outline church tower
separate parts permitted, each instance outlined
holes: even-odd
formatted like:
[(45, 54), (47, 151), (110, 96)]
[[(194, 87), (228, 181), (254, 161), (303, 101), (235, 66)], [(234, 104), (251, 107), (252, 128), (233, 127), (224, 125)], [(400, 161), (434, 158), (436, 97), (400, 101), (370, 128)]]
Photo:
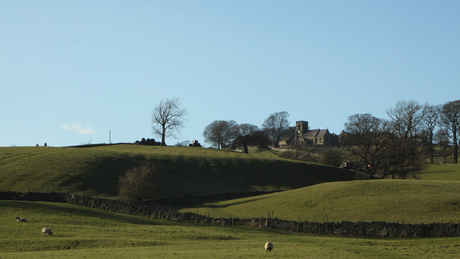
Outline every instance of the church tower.
[(295, 138), (295, 143), (300, 143), (301, 138), (303, 134), (305, 134), (308, 130), (308, 122), (306, 121), (296, 121)]

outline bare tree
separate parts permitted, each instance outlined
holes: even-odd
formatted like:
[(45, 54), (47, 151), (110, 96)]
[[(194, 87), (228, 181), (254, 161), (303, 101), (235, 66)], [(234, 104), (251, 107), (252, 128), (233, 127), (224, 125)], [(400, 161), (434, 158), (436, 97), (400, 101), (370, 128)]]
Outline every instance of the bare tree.
[(443, 123), (446, 125), (450, 132), (452, 140), (453, 148), (453, 163), (458, 163), (458, 136), (460, 129), (460, 100), (456, 100), (458, 101), (447, 102), (447, 103), (443, 105), (441, 112), (443, 117)]
[(388, 173), (389, 163), (387, 158), (388, 150), (387, 148), (391, 139), (389, 132), (388, 122), (375, 117), (370, 114), (356, 114), (349, 117), (347, 122), (344, 125), (345, 131), (352, 135), (353, 137), (349, 139), (350, 143), (347, 147), (352, 154), (358, 158), (361, 165), (356, 169), (367, 174), (369, 178), (383, 177)]
[(289, 113), (284, 111), (280, 112), (272, 113), (264, 122), (262, 126), (262, 128), (268, 132), (275, 147), (278, 147), (279, 145), (280, 140), (284, 137), (286, 137), (286, 135), (289, 131)]
[(161, 145), (166, 145), (165, 140), (168, 137), (176, 137), (175, 133), (179, 133), (179, 129), (183, 128), (184, 118), (187, 114), (187, 110), (180, 107), (180, 102), (178, 98), (173, 99), (161, 100), (160, 105), (156, 106), (152, 114), (153, 134), (161, 136)]
[(434, 163), (434, 145), (433, 141), (436, 127), (439, 125), (441, 109), (441, 105), (431, 105), (427, 103), (423, 106), (423, 111), (424, 115), (422, 119), (423, 125), (426, 135), (430, 157), (430, 163)]
[(221, 149), (230, 143), (234, 136), (234, 128), (238, 124), (233, 120), (227, 121), (221, 120), (217, 120), (212, 122), (212, 123), (205, 127), (203, 134), (206, 143), (209, 143), (218, 148)]
[(239, 144), (243, 146), (243, 153), (248, 153), (248, 146), (251, 141), (252, 135), (259, 130), (257, 126), (250, 124), (241, 124), (234, 127), (234, 132), (235, 140), (236, 144)]
[(423, 117), (422, 106), (415, 101), (403, 101), (398, 102), (395, 107), (387, 111), (387, 113), (391, 119), (391, 124), (394, 133), (398, 135), (401, 140), (405, 142), (407, 141), (414, 140), (417, 134), (419, 129), (419, 125), (421, 122)]
[(423, 149), (420, 142), (422, 130), (422, 121), (424, 117), (424, 111), (422, 105), (415, 101), (399, 101), (394, 108), (387, 111), (387, 113), (391, 119), (391, 133), (393, 137), (390, 143), (388, 157), (389, 169), (392, 173), (398, 175), (403, 178), (405, 178), (409, 175), (421, 170), (425, 162), (423, 155)]
[(447, 128), (443, 125), (441, 125), (439, 129), (436, 132), (434, 136), (434, 141), (442, 148), (443, 162), (443, 163), (447, 163), (448, 149), (450, 143), (449, 132)]
[(420, 127), (424, 114), (423, 110), (421, 105), (414, 101), (399, 101), (395, 107), (387, 111), (387, 115), (392, 119), (388, 121), (376, 118), (369, 114), (357, 114), (349, 117), (347, 123), (345, 123), (345, 130), (352, 135), (348, 138), (350, 142), (347, 146), (351, 153), (358, 157), (362, 164), (358, 170), (365, 172), (371, 178), (379, 177), (383, 178), (388, 175), (397, 175), (401, 178), (405, 178), (422, 169), (425, 163), (423, 152), (419, 139), (421, 131)]

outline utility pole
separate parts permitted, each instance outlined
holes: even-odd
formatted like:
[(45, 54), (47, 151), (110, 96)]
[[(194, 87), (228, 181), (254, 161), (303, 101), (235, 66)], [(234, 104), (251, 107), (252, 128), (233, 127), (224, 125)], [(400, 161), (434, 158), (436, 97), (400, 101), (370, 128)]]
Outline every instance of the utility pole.
[(111, 144), (111, 130), (109, 130), (109, 144)]

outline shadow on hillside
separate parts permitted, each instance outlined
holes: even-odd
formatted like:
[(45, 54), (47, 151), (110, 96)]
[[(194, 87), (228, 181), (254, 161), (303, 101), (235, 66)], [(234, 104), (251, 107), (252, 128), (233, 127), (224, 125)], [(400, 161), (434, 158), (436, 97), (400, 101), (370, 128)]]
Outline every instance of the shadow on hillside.
[[(136, 217), (122, 214), (98, 209), (94, 209), (73, 205), (69, 205), (62, 203), (40, 202), (14, 201), (0, 201), (0, 209), (4, 211), (6, 210), (10, 210), (20, 209), (24, 211), (31, 210), (31, 213), (36, 214), (62, 214), (62, 217), (70, 216), (71, 217), (77, 216), (104, 220), (113, 221), (117, 224), (121, 222), (130, 224), (149, 225), (158, 225), (163, 223), (146, 218)], [(32, 223), (34, 218), (29, 217), (22, 212), (22, 216)]]
[(86, 170), (74, 176), (69, 176), (62, 184), (63, 187), (73, 186), (75, 190), (73, 193), (83, 193), (86, 195), (92, 195), (96, 196), (99, 195), (113, 197), (118, 196), (118, 185), (119, 177), (125, 174), (127, 170), (131, 169), (147, 159), (142, 155), (130, 156), (121, 154), (116, 156), (100, 157), (91, 163), (88, 164)]
[[(157, 162), (162, 165), (165, 170), (162, 185), (160, 185), (160, 198), (172, 197), (187, 194), (204, 194), (220, 192), (236, 192), (262, 190), (269, 190), (294, 189), (331, 181), (347, 181), (354, 180), (357, 173), (349, 170), (309, 163), (295, 162), (287, 160), (247, 158), (243, 157), (239, 158), (231, 157), (227, 158), (215, 157), (197, 157), (176, 156), (161, 159)], [(253, 188), (256, 186), (260, 188)]]
[[(220, 153), (216, 155), (192, 155), (188, 153), (177, 153), (165, 154), (152, 152), (138, 153), (126, 150), (114, 152), (100, 153), (82, 165), (82, 169), (68, 175), (61, 182), (58, 191), (64, 190), (71, 193), (100, 197), (118, 197), (118, 178), (143, 161), (151, 160), (163, 170), (158, 179), (158, 199), (191, 194), (197, 195), (226, 192), (231, 193), (262, 190), (268, 191), (294, 189), (314, 185), (319, 183), (335, 181), (350, 181), (355, 179), (356, 173), (348, 170), (315, 164), (295, 161), (267, 158), (259, 158), (255, 156), (224, 156)], [(199, 154), (200, 149), (194, 149)]]
[(248, 200), (236, 202), (225, 204), (218, 205), (216, 204), (204, 204), (199, 207), (208, 208), (226, 208), (232, 206), (237, 205), (254, 202), (255, 201), (266, 199), (265, 197), (260, 197), (256, 198), (253, 198)]

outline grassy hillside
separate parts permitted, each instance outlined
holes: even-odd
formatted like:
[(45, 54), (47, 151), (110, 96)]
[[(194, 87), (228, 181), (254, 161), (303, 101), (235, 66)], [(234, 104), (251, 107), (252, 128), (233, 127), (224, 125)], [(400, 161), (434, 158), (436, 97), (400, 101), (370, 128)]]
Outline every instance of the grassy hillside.
[(329, 181), (344, 181), (353, 179), (354, 173), (342, 169), (303, 162), (286, 160), (281, 158), (269, 151), (258, 151), (248, 154), (212, 149), (184, 147), (167, 147), (132, 145), (126, 144), (94, 147), (78, 148), (69, 147), (63, 148), (41, 147), (14, 147), (0, 148), (0, 190), (47, 192), (68, 192), (93, 196), (116, 197), (117, 191), (118, 177), (144, 160), (153, 160), (164, 169), (160, 177), (160, 197), (178, 196), (184, 194), (198, 194), (255, 190), (293, 189)]
[(460, 164), (431, 164), (429, 167), (417, 174), (417, 178), (423, 180), (437, 180), (456, 181), (460, 181)]
[[(160, 186), (163, 196), (175, 196), (185, 193), (201, 193), (264, 189), (293, 189), (288, 191), (241, 199), (204, 204), (197, 207), (181, 209), (217, 217), (266, 217), (268, 213), (274, 213), (274, 217), (291, 220), (328, 221), (381, 221), (407, 223), (460, 222), (460, 181), (454, 181), (459, 167), (442, 166), (422, 172), (421, 178), (439, 176), (443, 170), (448, 181), (410, 180), (387, 180), (349, 181), (355, 176), (352, 172), (335, 168), (281, 159), (269, 151), (246, 154), (210, 149), (179, 147), (153, 147), (133, 145), (115, 145), (85, 148), (68, 148), (20, 147), (0, 148), (0, 190), (72, 192), (89, 195), (115, 197), (118, 177), (141, 161), (152, 160), (163, 167)], [(387, 239), (338, 237), (295, 233), (258, 229), (181, 224), (120, 214), (68, 204), (38, 202), (0, 201), (0, 258), (162, 258), (347, 258), (451, 258), (460, 257), (460, 238)], [(275, 245), (274, 252), (264, 253), (263, 244), (271, 240)], [(40, 229), (45, 226), (52, 228), (54, 236), (42, 236)], [(14, 220), (18, 216), (27, 218), (28, 222), (20, 224)]]
[[(181, 224), (174, 224), (170, 222), (132, 216), (67, 204), (38, 202), (0, 201), (0, 259), (19, 258), (23, 259), (34, 258), (108, 258), (112, 259), (121, 258), (265, 258), (417, 258), (455, 258), (460, 256), (460, 238), (374, 239), (312, 235), (259, 229)], [(266, 241), (274, 242), (274, 250), (268, 254), (264, 251), (263, 246)], [(40, 229), (45, 226), (53, 230), (53, 236), (43, 236)], [(16, 216), (24, 217), (29, 221), (21, 224), (15, 221)]]
[[(389, 180), (360, 181), (324, 183), (299, 189), (253, 197), (204, 204), (197, 206), (200, 214), (216, 217), (227, 217), (231, 216), (243, 218), (258, 217), (264, 217), (273, 212), (275, 217), (290, 220), (305, 220), (317, 222), (334, 221), (380, 221), (406, 223), (460, 222), (460, 182), (446, 181)], [(182, 211), (197, 212), (197, 207), (192, 208), (182, 208)]]

